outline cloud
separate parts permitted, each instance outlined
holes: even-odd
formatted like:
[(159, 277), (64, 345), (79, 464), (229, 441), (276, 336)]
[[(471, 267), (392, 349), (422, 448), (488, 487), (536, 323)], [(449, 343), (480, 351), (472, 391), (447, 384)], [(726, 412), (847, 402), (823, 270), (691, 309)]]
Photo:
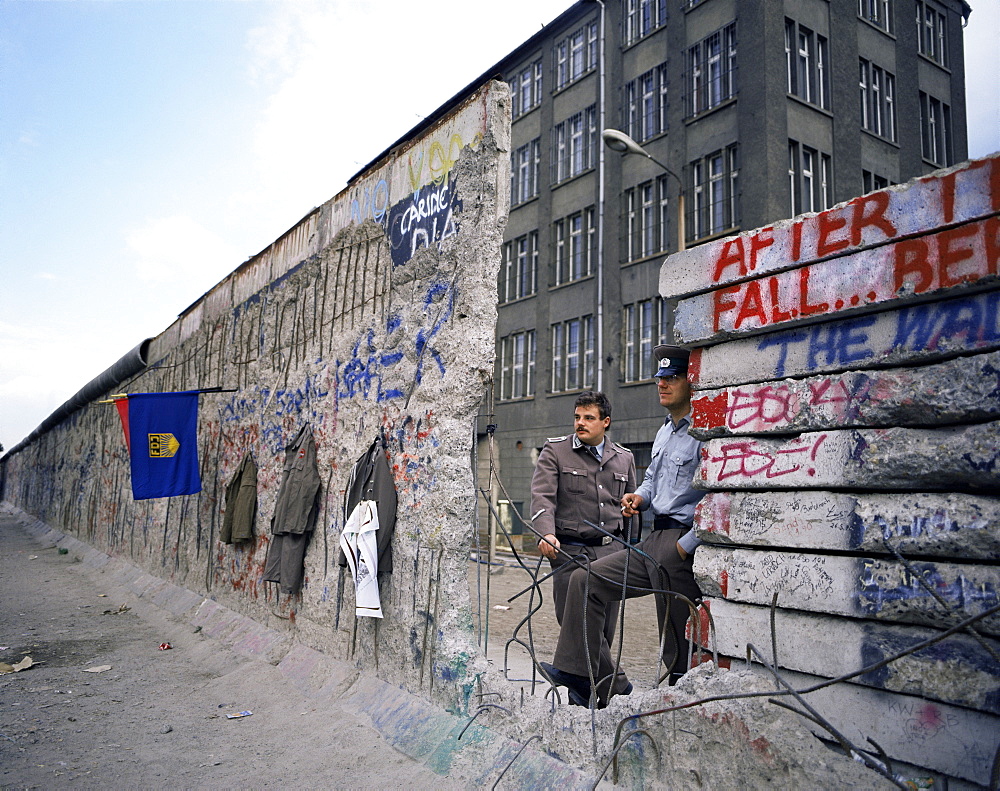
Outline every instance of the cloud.
[(151, 219), (142, 227), (126, 233), (126, 244), (136, 258), (135, 268), (138, 278), (146, 282), (164, 284), (178, 284), (192, 282), (203, 283), (215, 272), (219, 280), (242, 261), (236, 250), (219, 236), (185, 215)]

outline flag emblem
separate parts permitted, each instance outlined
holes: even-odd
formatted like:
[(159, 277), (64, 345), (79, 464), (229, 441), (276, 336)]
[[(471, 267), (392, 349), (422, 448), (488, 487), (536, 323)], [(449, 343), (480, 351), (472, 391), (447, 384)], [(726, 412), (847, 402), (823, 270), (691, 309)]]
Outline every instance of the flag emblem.
[(175, 456), (180, 447), (180, 443), (172, 433), (149, 433), (148, 438), (149, 456), (153, 458), (171, 458)]
[[(116, 403), (125, 433), (126, 444), (129, 448), (133, 498), (137, 500), (193, 494), (201, 491), (199, 468), (197, 429), (199, 391), (130, 394)], [(132, 436), (148, 438), (144, 454), (141, 442), (133, 449), (130, 441)]]

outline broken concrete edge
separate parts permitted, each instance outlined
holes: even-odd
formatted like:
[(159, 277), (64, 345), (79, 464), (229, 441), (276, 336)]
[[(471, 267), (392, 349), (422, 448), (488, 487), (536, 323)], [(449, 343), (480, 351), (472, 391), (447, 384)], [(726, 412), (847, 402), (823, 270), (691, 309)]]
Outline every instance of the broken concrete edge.
[[(617, 755), (621, 783), (634, 788), (667, 787), (667, 769), (686, 780), (697, 775), (704, 783), (731, 784), (734, 774), (742, 785), (759, 781), (761, 771), (779, 785), (825, 787), (850, 777), (849, 787), (888, 788), (890, 783), (849, 758), (832, 751), (797, 727), (788, 728), (797, 718), (766, 703), (768, 684), (758, 683), (751, 671), (727, 671), (703, 664), (689, 672), (675, 688), (638, 691), (628, 698), (617, 698), (602, 712), (551, 704), (548, 699), (531, 697), (521, 703), (530, 713), (504, 720), (493, 707), (479, 706), (489, 724), (444, 709), (238, 613), (209, 598), (153, 576), (123, 560), (106, 555), (80, 540), (59, 532), (7, 502), (0, 502), (0, 513), (12, 516), (36, 540), (67, 549), (87, 571), (113, 575), (119, 591), (191, 625), (239, 655), (273, 664), (300, 692), (318, 701), (338, 702), (345, 710), (367, 720), (393, 748), (442, 775), (481, 787), (502, 777), (505, 786), (516, 788), (591, 789), (603, 771), (602, 784), (612, 782), (611, 760), (616, 726), (621, 725), (624, 745)], [(705, 749), (731, 749), (735, 743), (746, 760), (705, 762)], [(481, 677), (480, 702), (489, 702), (491, 691), (506, 684), (501, 673)], [(631, 737), (645, 727), (672, 741), (666, 750)], [(650, 715), (651, 711), (708, 698), (715, 701), (665, 715)], [(591, 714), (597, 716), (596, 757), (579, 737), (592, 727)], [(755, 692), (759, 697), (734, 701), (714, 700), (719, 695)], [(500, 731), (505, 727), (518, 736), (517, 740)]]

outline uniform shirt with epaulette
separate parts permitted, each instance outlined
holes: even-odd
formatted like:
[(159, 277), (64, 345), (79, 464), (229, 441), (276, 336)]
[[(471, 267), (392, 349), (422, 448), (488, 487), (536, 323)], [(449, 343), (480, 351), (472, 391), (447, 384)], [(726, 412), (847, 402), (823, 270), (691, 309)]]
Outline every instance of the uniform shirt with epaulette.
[(554, 534), (560, 539), (586, 543), (600, 542), (605, 534), (586, 523), (597, 525), (609, 533), (619, 533), (622, 527), (621, 496), (635, 490), (636, 482), (634, 458), (629, 449), (609, 439), (605, 439), (602, 457), (599, 461), (592, 451), (592, 447), (581, 442), (575, 433), (561, 437), (549, 438), (540, 452), (533, 477), (531, 489), (531, 513), (533, 526), (539, 535)]

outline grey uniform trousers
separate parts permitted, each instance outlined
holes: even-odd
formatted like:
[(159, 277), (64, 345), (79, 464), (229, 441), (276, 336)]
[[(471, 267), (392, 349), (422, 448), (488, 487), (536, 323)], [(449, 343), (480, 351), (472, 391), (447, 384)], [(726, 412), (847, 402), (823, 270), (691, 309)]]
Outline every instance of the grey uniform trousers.
[[(628, 561), (625, 599), (649, 595), (649, 588), (669, 589), (694, 601), (701, 596), (692, 571), (693, 555), (682, 561), (676, 549), (676, 542), (687, 530), (673, 528), (655, 531), (636, 546), (653, 559), (655, 563), (635, 552), (619, 551), (592, 562), (590, 579), (585, 569), (575, 570), (569, 578), (562, 624), (553, 663), (560, 670), (588, 678), (591, 667), (597, 682), (611, 677), (614, 665), (608, 642), (603, 638), (608, 604), (620, 602), (623, 598), (622, 581)], [(664, 643), (663, 659), (670, 672), (683, 673), (687, 659), (687, 646), (684, 629), (690, 611), (687, 604), (675, 598), (656, 595), (657, 622), (662, 636), (665, 627), (669, 630)], [(619, 672), (612, 691), (620, 693), (628, 681)], [(660, 574), (657, 563), (666, 571), (666, 577)], [(598, 695), (605, 699), (599, 682)]]
[[(558, 624), (562, 627), (570, 578), (574, 570), (586, 567), (586, 561), (581, 561), (584, 565), (579, 565), (571, 559), (560, 554), (553, 560), (549, 561), (553, 574), (552, 579), (552, 588), (555, 611)], [(593, 562), (612, 553), (624, 549), (621, 543), (615, 542), (608, 545), (589, 547), (562, 544), (562, 550), (572, 556), (584, 555)], [(613, 643), (618, 617), (618, 606), (610, 602), (606, 609), (606, 617), (603, 631), (604, 637), (609, 646)]]

